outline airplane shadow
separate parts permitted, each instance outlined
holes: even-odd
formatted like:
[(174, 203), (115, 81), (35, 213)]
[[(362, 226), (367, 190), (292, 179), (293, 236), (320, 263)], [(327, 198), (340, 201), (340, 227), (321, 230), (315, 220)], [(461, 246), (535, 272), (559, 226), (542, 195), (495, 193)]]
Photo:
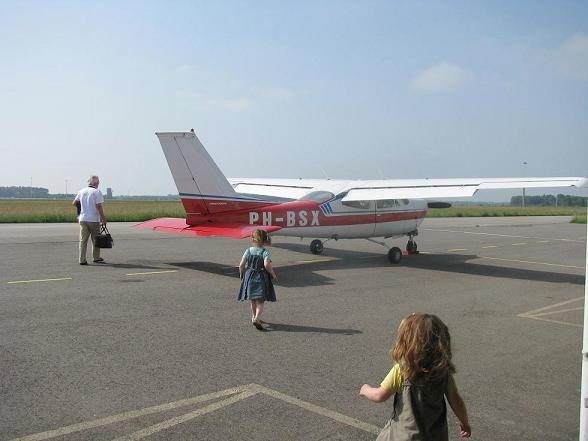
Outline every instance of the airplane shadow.
[(428, 270), (448, 272), (489, 277), (557, 283), (568, 283), (578, 285), (584, 285), (585, 281), (584, 275), (516, 268), (501, 266), (497, 266), (476, 262), (470, 262), (468, 261), (480, 258), (476, 255), (420, 254), (413, 256), (409, 256), (400, 263), (408, 267)]
[(318, 333), (333, 334), (350, 335), (361, 334), (362, 331), (351, 329), (324, 328), (318, 327), (276, 323), (264, 322), (264, 331), (269, 332), (299, 332)]
[[(308, 253), (307, 248), (304, 244), (276, 244), (271, 247), (297, 252), (302, 252), (307, 257), (304, 261), (275, 266), (279, 281), (276, 285), (290, 288), (331, 285), (337, 283), (335, 279), (319, 273), (323, 271), (368, 268), (381, 268), (388, 271), (400, 270), (404, 267), (417, 269), (496, 278), (537, 281), (555, 283), (568, 283), (578, 285), (584, 285), (585, 276), (551, 271), (546, 271), (498, 266), (482, 263), (478, 255), (450, 254), (443, 253), (435, 254), (421, 254), (404, 256), (399, 265), (394, 265), (389, 262), (385, 253), (377, 253), (348, 250), (328, 249), (320, 256), (315, 256)], [(197, 262), (165, 262), (166, 265), (175, 266), (238, 279), (238, 268), (235, 266), (212, 262)]]

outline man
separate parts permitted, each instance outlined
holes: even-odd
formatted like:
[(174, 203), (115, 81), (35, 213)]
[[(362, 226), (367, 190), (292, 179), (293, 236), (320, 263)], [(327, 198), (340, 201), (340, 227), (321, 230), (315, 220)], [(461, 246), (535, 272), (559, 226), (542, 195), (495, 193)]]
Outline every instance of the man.
[(79, 251), (79, 265), (88, 265), (86, 258), (88, 238), (92, 239), (92, 254), (94, 263), (104, 263), (104, 259), (100, 257), (100, 248), (95, 246), (95, 239), (100, 230), (101, 225), (106, 226), (106, 220), (104, 214), (102, 205), (104, 201), (104, 197), (98, 188), (100, 182), (98, 176), (91, 176), (88, 180), (88, 186), (78, 192), (72, 204), (79, 207), (80, 240)]

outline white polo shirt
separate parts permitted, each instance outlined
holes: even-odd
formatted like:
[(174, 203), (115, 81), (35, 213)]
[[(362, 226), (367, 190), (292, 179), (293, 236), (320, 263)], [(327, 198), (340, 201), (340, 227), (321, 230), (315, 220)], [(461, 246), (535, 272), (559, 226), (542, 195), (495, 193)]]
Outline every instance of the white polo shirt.
[(81, 212), (79, 217), (79, 221), (94, 222), (100, 222), (100, 214), (96, 207), (96, 204), (102, 204), (104, 200), (102, 193), (98, 189), (91, 187), (86, 187), (78, 192), (74, 200), (75, 201), (80, 201), (81, 205)]

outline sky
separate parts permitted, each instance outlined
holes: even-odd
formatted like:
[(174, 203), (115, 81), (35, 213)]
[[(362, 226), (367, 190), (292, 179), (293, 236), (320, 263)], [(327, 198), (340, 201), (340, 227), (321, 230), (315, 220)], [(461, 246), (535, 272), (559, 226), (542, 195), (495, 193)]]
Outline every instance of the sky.
[[(1, 0), (0, 5), (0, 186), (32, 186), (48, 188), (51, 193), (72, 193), (83, 187), (89, 174), (99, 174), (102, 188), (111, 187), (115, 195), (178, 194), (154, 132), (194, 130), (227, 177), (326, 178), (348, 179), (555, 176), (588, 176), (588, 1), (303, 1), (19, 1)], [(478, 199), (506, 199), (505, 193), (484, 192)], [(550, 189), (526, 192), (585, 194)]]

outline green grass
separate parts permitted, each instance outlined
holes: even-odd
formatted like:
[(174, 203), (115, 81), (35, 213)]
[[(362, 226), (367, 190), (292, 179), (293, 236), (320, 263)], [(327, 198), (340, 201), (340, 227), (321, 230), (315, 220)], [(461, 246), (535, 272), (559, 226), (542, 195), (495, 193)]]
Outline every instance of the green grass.
[[(69, 200), (36, 200), (0, 200), (0, 223), (11, 223), (76, 222), (76, 210)], [(113, 201), (107, 200), (104, 204), (104, 210), (108, 222), (138, 222), (159, 217), (175, 217), (184, 218), (185, 214), (182, 204), (178, 201)]]
[(492, 217), (515, 216), (574, 216), (574, 222), (581, 223), (586, 223), (586, 207), (528, 207), (524, 208), (520, 207), (504, 206), (454, 206), (450, 208), (438, 209), (430, 209), (427, 214), (427, 217)]
[[(0, 200), (0, 223), (35, 223), (76, 222), (76, 211), (69, 200), (48, 200), (44, 199), (22, 200), (7, 200)], [(529, 207), (525, 208), (508, 206), (456, 206), (445, 209), (429, 209), (427, 217), (485, 217), (508, 216), (574, 216), (574, 223), (586, 223), (586, 207)], [(185, 214), (181, 201), (131, 201), (107, 200), (104, 205), (105, 214), (109, 222), (137, 222), (160, 217), (173, 217), (184, 218)]]

